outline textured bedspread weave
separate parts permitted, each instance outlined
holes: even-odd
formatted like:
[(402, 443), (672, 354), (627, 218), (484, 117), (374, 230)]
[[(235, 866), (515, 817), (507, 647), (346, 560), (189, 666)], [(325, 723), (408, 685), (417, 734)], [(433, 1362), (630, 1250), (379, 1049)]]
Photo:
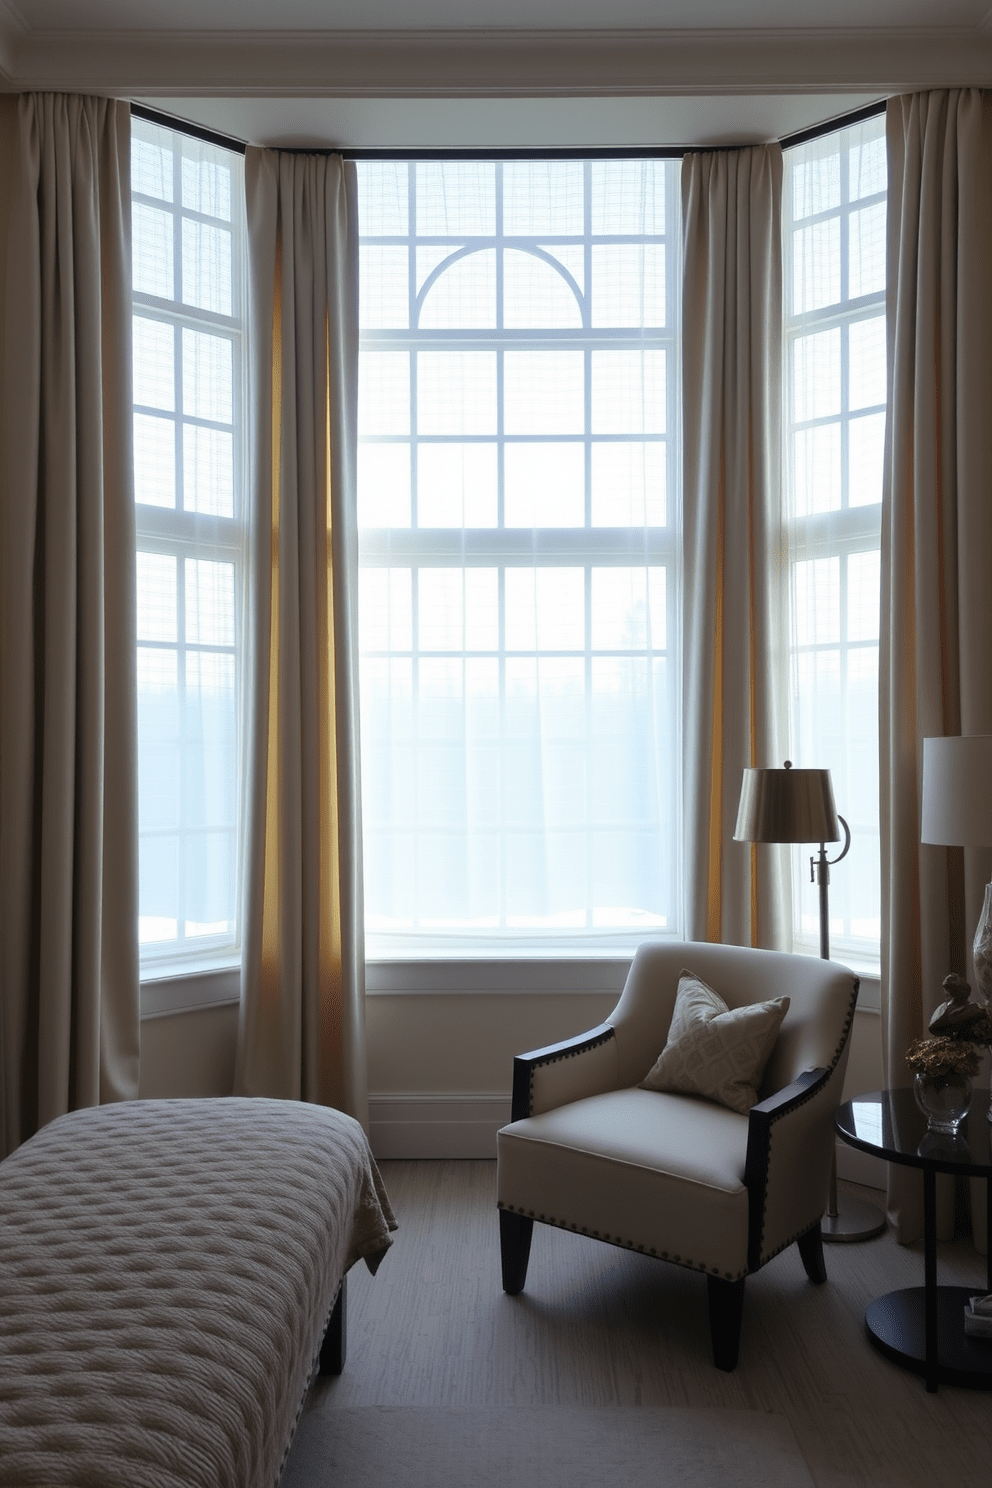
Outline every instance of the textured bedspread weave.
[(6, 1488), (273, 1488), (277, 1484), (340, 1278), (361, 1257), (374, 1272), (396, 1227), (361, 1126), (337, 1111), (296, 1102), (230, 1099), (131, 1102), (81, 1111), (56, 1120), (0, 1164), (0, 1483)]

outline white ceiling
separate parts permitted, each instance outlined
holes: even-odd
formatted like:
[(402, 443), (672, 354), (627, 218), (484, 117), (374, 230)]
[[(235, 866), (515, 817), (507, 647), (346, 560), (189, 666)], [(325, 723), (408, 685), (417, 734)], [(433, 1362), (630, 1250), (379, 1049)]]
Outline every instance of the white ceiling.
[(992, 85), (992, 0), (567, 0), (429, 0), (0, 0), (0, 89), (82, 91), (146, 99), (176, 114), (254, 143), (418, 148), (741, 143), (780, 137), (891, 94), (931, 87)]
[(138, 101), (241, 141), (273, 147), (336, 146), (357, 149), (492, 149), (686, 145), (700, 147), (768, 142), (876, 102), (878, 94), (800, 95), (474, 99), (231, 98), (147, 97)]

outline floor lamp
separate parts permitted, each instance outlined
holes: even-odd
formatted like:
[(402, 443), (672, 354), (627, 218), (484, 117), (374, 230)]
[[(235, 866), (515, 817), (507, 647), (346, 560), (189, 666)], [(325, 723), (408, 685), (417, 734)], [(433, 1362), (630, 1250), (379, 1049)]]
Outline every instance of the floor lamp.
[[(836, 813), (830, 774), (828, 769), (794, 769), (788, 760), (782, 768), (745, 768), (734, 841), (763, 843), (819, 843), (819, 852), (810, 858), (811, 882), (818, 884), (819, 902), (820, 957), (829, 960), (829, 922), (828, 891), (830, 866), (844, 859), (850, 847), (850, 833), (846, 821)], [(885, 1228), (885, 1217), (877, 1207), (856, 1199), (846, 1199), (843, 1213), (837, 1209), (836, 1158), (832, 1161), (828, 1208), (821, 1222), (822, 1239), (828, 1242), (854, 1242), (874, 1237)], [(827, 857), (826, 843), (841, 841), (841, 826), (844, 834), (844, 848), (834, 860)]]

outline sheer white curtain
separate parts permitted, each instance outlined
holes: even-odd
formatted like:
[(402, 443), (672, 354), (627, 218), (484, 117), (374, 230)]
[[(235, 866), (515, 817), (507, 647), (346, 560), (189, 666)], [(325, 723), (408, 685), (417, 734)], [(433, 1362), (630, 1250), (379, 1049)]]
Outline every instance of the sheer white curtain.
[(684, 261), (683, 340), (685, 621), (684, 746), (685, 835), (688, 938), (785, 949), (791, 944), (787, 860), (781, 847), (733, 843), (743, 768), (782, 765), (786, 747), (785, 689), (788, 586), (782, 565), (781, 482), (782, 312), (781, 231), (782, 151), (776, 145), (687, 154), (682, 169)]
[(246, 162), (252, 330), (251, 377), (254, 438), (250, 507), (252, 558), (252, 690), (248, 790), (249, 810), (244, 969), (235, 1086), (242, 1093), (304, 1099), (336, 1106), (367, 1122), (364, 1034), (364, 963), (357, 692), (355, 445), (358, 341), (357, 220), (354, 167), (333, 156), (248, 149)]
[(374, 163), (361, 166), (363, 347), (361, 380), (362, 644), (363, 769), (368, 930), (375, 948), (423, 955), (442, 947), (497, 953), (502, 948), (632, 944), (645, 933), (674, 928), (678, 918), (678, 779), (677, 168), (671, 160)]
[[(889, 413), (883, 498), (880, 705), (883, 1037), (888, 1084), (910, 1084), (904, 1054), (942, 998), (941, 981), (951, 968), (966, 972), (966, 939), (974, 932), (992, 853), (965, 852), (965, 895), (960, 851), (919, 844), (923, 737), (992, 732), (992, 618), (988, 579), (992, 539), (992, 280), (988, 268), (992, 233), (992, 118), (989, 95), (967, 88), (890, 99), (887, 116), (889, 163), (888, 285)], [(900, 1240), (907, 1243), (923, 1233), (920, 1183), (891, 1168), (888, 1206)]]
[(134, 515), (131, 446), (129, 108), (112, 100), (48, 94), (24, 95), (4, 119), (12, 191), (5, 203), (7, 239), (0, 486), (0, 1043), (0, 1156), (66, 1110), (137, 1095), (139, 1047), (138, 1005)]

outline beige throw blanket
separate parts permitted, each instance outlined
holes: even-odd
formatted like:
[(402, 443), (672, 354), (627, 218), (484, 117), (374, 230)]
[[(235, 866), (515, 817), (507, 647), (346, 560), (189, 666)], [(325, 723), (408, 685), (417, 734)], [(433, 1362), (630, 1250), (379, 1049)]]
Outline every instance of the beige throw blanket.
[(349, 1117), (324, 1107), (258, 1099), (130, 1102), (77, 1112), (51, 1123), (0, 1165), (0, 1478), (5, 1488), (269, 1488), (277, 1484), (340, 1278), (361, 1257), (374, 1273), (396, 1226), (362, 1128)]

